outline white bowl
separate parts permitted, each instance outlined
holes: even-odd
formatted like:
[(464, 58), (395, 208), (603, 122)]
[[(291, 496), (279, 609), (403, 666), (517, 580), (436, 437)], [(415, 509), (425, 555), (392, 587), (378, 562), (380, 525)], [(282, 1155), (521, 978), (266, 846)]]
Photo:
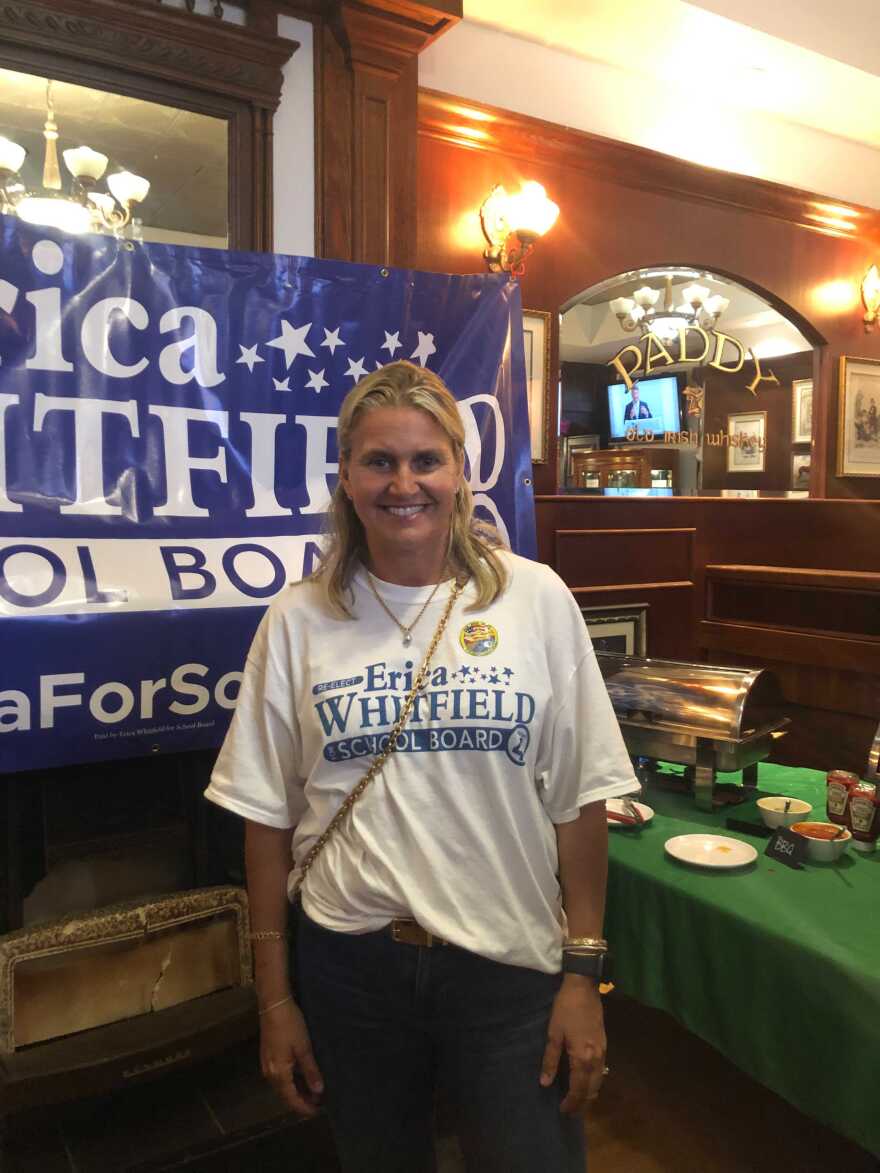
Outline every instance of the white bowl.
[[(847, 829), (832, 823), (811, 821), (794, 823), (791, 829), (802, 836), (806, 841), (808, 859), (817, 862), (832, 862), (838, 859), (852, 838), (851, 832)], [(839, 838), (831, 839), (824, 839), (816, 838), (807, 833), (811, 828), (829, 830), (836, 832), (843, 831)]]
[[(765, 797), (758, 799), (757, 803), (762, 819), (768, 828), (787, 827), (793, 823), (802, 820), (813, 810), (812, 805), (802, 800), (790, 799), (784, 797)], [(785, 809), (786, 803), (790, 804), (787, 812)]]

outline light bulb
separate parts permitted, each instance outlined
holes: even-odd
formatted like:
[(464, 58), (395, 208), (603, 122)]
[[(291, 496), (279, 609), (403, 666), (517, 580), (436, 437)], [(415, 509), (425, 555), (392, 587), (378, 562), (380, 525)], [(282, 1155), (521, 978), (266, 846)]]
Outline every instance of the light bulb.
[(18, 144), (7, 138), (0, 136), (0, 168), (16, 174), (22, 165), (27, 151)]
[(656, 304), (660, 296), (661, 291), (652, 288), (648, 286), (643, 286), (634, 292), (633, 297), (636, 303), (645, 310), (652, 309)]
[(543, 235), (555, 222), (559, 213), (559, 207), (549, 199), (542, 185), (534, 181), (530, 181), (523, 184), (520, 192), (508, 199), (507, 216), (511, 228), (514, 232), (537, 236)]
[(704, 305), (709, 297), (711, 292), (708, 287), (694, 283), (682, 289), (682, 296), (685, 302), (691, 307), (695, 307)]
[(635, 304), (633, 300), (629, 298), (621, 297), (610, 301), (609, 305), (612, 312), (617, 316), (625, 316), (630, 314), (633, 309)]
[(111, 192), (118, 202), (124, 207), (133, 202), (141, 202), (149, 192), (150, 186), (149, 181), (130, 172), (126, 171), (108, 175), (107, 184)]
[(876, 315), (880, 307), (880, 275), (877, 265), (872, 265), (863, 279), (861, 289), (865, 307), (869, 314)]
[(84, 145), (77, 148), (68, 149), (63, 151), (64, 162), (73, 176), (78, 179), (84, 178), (96, 181), (102, 177), (109, 161), (107, 156)]
[(25, 197), (16, 205), (16, 212), (21, 219), (34, 224), (55, 227), (63, 231), (74, 234), (80, 234), (89, 230), (91, 226), (91, 214), (85, 206), (65, 198), (39, 197)]

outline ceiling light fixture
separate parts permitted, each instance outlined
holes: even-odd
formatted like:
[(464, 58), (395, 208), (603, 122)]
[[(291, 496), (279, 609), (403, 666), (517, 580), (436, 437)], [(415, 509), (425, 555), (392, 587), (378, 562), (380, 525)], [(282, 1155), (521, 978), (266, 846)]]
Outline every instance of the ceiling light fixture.
[(510, 196), (501, 184), (494, 187), (480, 209), (480, 221), (488, 246), (483, 255), (491, 272), (505, 271), (518, 278), (524, 271), (524, 262), (538, 239), (552, 227), (559, 214), (559, 207), (549, 199), (542, 185), (532, 180), (523, 184), (519, 192)]
[(870, 332), (876, 325), (880, 308), (880, 273), (876, 264), (870, 267), (863, 279), (861, 285), (862, 300), (866, 311), (863, 319), (866, 332)]
[(109, 165), (107, 156), (86, 146), (63, 150), (63, 161), (73, 177), (69, 195), (63, 191), (56, 144), (59, 136), (52, 98), (53, 81), (49, 80), (46, 92), (47, 115), (43, 131), (45, 146), (42, 188), (29, 191), (18, 175), (27, 153), (23, 147), (8, 138), (0, 137), (0, 212), (16, 214), (26, 222), (54, 227), (70, 233), (111, 231), (117, 233), (131, 221), (133, 205), (145, 199), (150, 187), (149, 181), (128, 171), (110, 174), (107, 178), (109, 193), (94, 189)]
[(674, 308), (672, 287), (673, 275), (667, 274), (665, 280), (665, 294), (662, 307), (657, 309), (663, 291), (647, 285), (635, 290), (631, 298), (621, 297), (611, 300), (610, 308), (626, 332), (652, 333), (664, 341), (675, 339), (682, 327), (698, 326), (707, 330), (713, 328), (729, 305), (729, 299), (719, 294), (713, 294), (708, 287), (694, 283), (682, 289), (682, 304)]

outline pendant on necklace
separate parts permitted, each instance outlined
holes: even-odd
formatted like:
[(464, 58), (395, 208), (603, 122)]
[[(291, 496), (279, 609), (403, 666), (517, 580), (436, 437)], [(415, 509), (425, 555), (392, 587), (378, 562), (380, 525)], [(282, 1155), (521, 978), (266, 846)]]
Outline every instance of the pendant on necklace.
[(409, 646), (412, 641), (412, 637), (410, 631), (405, 631), (403, 638), (403, 646)]

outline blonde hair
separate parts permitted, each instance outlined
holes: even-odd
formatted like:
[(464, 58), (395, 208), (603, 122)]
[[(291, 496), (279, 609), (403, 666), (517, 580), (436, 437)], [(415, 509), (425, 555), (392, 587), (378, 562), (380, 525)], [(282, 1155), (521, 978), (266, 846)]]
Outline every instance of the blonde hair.
[[(340, 462), (349, 460), (354, 431), (365, 412), (381, 408), (414, 408), (428, 414), (447, 436), (458, 468), (464, 467), (464, 430), (454, 397), (436, 373), (400, 359), (368, 375), (352, 388), (341, 406), (337, 426)], [(507, 582), (507, 571), (496, 551), (504, 544), (494, 527), (474, 518), (473, 494), (462, 477), (454, 498), (447, 563), (457, 578), (470, 577), (476, 585), (477, 597), (470, 609), (485, 607), (503, 591)], [(350, 582), (358, 563), (367, 560), (366, 533), (340, 478), (331, 500), (326, 526), (330, 542), (313, 577), (323, 584), (329, 603), (334, 610), (350, 617)]]

